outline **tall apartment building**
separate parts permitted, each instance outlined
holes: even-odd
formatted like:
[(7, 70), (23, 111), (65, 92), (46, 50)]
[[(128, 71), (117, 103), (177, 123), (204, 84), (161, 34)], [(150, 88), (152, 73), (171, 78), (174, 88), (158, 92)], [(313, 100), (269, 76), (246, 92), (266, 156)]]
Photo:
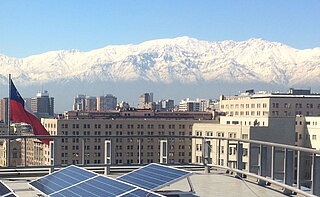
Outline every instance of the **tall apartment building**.
[(157, 106), (157, 110), (164, 111), (170, 111), (174, 110), (174, 100), (168, 99), (161, 99), (163, 100), (159, 100), (157, 103), (158, 107)]
[(179, 104), (179, 111), (200, 111), (200, 103), (196, 101), (190, 100), (188, 97), (187, 99), (181, 100)]
[(96, 111), (97, 109), (97, 101), (96, 97), (86, 96), (85, 99), (85, 111)]
[(53, 117), (54, 115), (54, 99), (53, 97), (49, 97), (49, 94), (46, 90), (42, 92), (38, 92), (36, 95), (36, 97), (31, 98), (31, 111), (39, 118), (44, 118)]
[(140, 95), (139, 99), (138, 108), (141, 109), (153, 109), (154, 105), (153, 100), (153, 93), (145, 93), (141, 95)]
[(106, 94), (108, 95), (102, 96), (97, 97), (97, 109), (98, 111), (102, 111), (115, 110), (117, 105), (117, 98), (114, 96), (110, 94)]
[(84, 95), (76, 95), (78, 96), (74, 97), (73, 110), (85, 111), (85, 100), (86, 96)]
[[(201, 116), (196, 113), (194, 118), (189, 112), (183, 117), (183, 113), (175, 114), (169, 117), (164, 114), (160, 115), (156, 112), (142, 110), (133, 112), (117, 112), (117, 114), (110, 112), (110, 116), (106, 116), (107, 112), (96, 112), (91, 114), (87, 112), (70, 112), (74, 114), (66, 117), (66, 119), (44, 119), (44, 125), (51, 135), (63, 135), (67, 136), (74, 135), (84, 135), (97, 136), (93, 138), (84, 138), (84, 141), (79, 138), (64, 138), (55, 142), (56, 152), (56, 164), (69, 164), (78, 163), (95, 164), (104, 162), (105, 140), (110, 139), (106, 136), (120, 136), (111, 140), (111, 144), (112, 154), (111, 159), (113, 164), (126, 164), (159, 162), (159, 147), (161, 138), (147, 138), (146, 135), (164, 135), (168, 136), (183, 135), (188, 136), (192, 134), (192, 125), (196, 122), (218, 122), (214, 120), (207, 120), (199, 119), (199, 117), (213, 117), (209, 112)], [(181, 138), (170, 138), (168, 142), (169, 146), (168, 163), (190, 163), (192, 158), (191, 151), (191, 139)], [(135, 136), (139, 136), (139, 138), (129, 137), (121, 138), (122, 135)], [(49, 161), (49, 155), (45, 155), (45, 161)], [(83, 155), (82, 149), (85, 151)], [(101, 118), (96, 117), (101, 115)]]
[(240, 117), (247, 117), (251, 116), (262, 117), (290, 117), (298, 115), (311, 116), (320, 116), (320, 94), (312, 94), (310, 90), (300, 90), (290, 89), (288, 93), (270, 92), (258, 92), (260, 93), (247, 92), (237, 96), (225, 97), (222, 95), (220, 98), (220, 111), (225, 112), (227, 116)]

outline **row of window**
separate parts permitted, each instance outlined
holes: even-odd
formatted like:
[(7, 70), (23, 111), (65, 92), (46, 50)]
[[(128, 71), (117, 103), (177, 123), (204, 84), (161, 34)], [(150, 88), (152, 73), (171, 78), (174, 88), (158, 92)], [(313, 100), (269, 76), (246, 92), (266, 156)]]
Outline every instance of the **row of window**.
[[(203, 131), (196, 131), (196, 136), (203, 136), (202, 134), (205, 134), (205, 136), (214, 136), (214, 132), (212, 131), (206, 131), (203, 133)], [(235, 132), (226, 132), (227, 133), (228, 133), (228, 137), (231, 138), (237, 138), (237, 134)], [(221, 132), (216, 132), (216, 136), (220, 137), (224, 137), (225, 132)]]
[[(305, 108), (303, 107), (310, 109), (314, 108), (316, 104), (310, 103), (305, 104), (305, 106), (301, 103), (295, 103), (295, 108)], [(284, 103), (283, 106), (285, 108), (291, 108), (291, 103)], [(279, 108), (279, 103), (272, 103), (272, 107), (275, 108)], [(320, 104), (317, 105), (318, 109), (320, 109)]]
[(264, 104), (231, 104), (221, 105), (221, 109), (232, 109), (236, 108), (234, 109), (245, 108), (261, 108), (262, 105), (262, 108), (267, 108), (267, 103), (262, 103)]
[(267, 111), (229, 111), (231, 112), (226, 112), (226, 115), (233, 116), (239, 116), (237, 115), (244, 116), (266, 116), (270, 113)]
[[(300, 132), (299, 136), (297, 132), (296, 131), (296, 135), (295, 138), (297, 142), (299, 138), (300, 141), (303, 137), (303, 136)], [(317, 140), (317, 135), (312, 135), (311, 138), (313, 140)], [(305, 134), (305, 138), (308, 139), (310, 139), (310, 135), (309, 134)]]
[[(50, 128), (54, 128), (57, 126), (54, 124), (47, 123), (46, 122), (45, 127)], [(151, 129), (155, 129), (154, 124), (148, 124), (147, 123), (146, 128)], [(143, 124), (137, 124), (136, 127), (138, 129), (144, 129), (145, 125)], [(69, 128), (69, 124), (64, 124), (66, 123), (62, 124), (61, 123), (61, 128), (65, 129)], [(91, 125), (89, 124), (83, 124), (83, 128), (87, 129), (91, 129)], [(97, 129), (102, 129), (101, 124), (94, 124), (94, 128)], [(168, 124), (168, 129), (175, 129), (176, 125), (172, 124)], [(115, 127), (117, 129), (122, 129), (124, 125), (120, 124), (116, 124)], [(159, 124), (158, 127), (158, 129), (165, 129), (165, 125), (163, 124)], [(105, 124), (105, 128), (110, 129), (112, 128), (112, 124)], [(187, 125), (183, 125), (179, 124), (178, 127), (180, 129), (185, 129)], [(80, 125), (78, 124), (72, 124), (72, 128), (80, 128)], [(132, 124), (128, 124), (127, 127), (129, 129), (134, 129), (134, 125)], [(193, 125), (189, 125), (189, 129), (191, 129)]]
[[(100, 136), (103, 133), (100, 131), (93, 131), (95, 132), (87, 131), (83, 131), (83, 135), (89, 135), (87, 136), (94, 135)], [(123, 131), (116, 131), (115, 135), (119, 136), (120, 135), (134, 135), (134, 133), (133, 131), (129, 131), (125, 132)], [(138, 135), (155, 135), (155, 132), (151, 131), (146, 132), (142, 131), (138, 131), (137, 134)], [(72, 131), (72, 133), (70, 132), (70, 134), (75, 135), (80, 135), (80, 132), (78, 131)], [(186, 135), (186, 132), (183, 131), (179, 131), (177, 134), (182, 136)], [(69, 133), (68, 131), (61, 131), (62, 135), (68, 135)], [(174, 131), (170, 131), (169, 130), (168, 135), (175, 135), (176, 133)], [(111, 131), (107, 131), (106, 130), (105, 135), (112, 135), (112, 133)], [(163, 131), (159, 131), (158, 134), (161, 135), (165, 135), (165, 132)], [(189, 135), (193, 134), (191, 133), (193, 132), (189, 132)]]
[[(265, 103), (262, 104), (231, 104), (221, 105), (221, 109), (231, 109), (248, 108), (261, 108), (262, 105), (262, 108), (267, 108), (267, 104)], [(320, 104), (306, 103), (307, 104), (300, 103), (296, 103), (294, 104), (295, 108), (311, 108), (309, 109), (315, 108), (315, 105), (317, 105), (317, 108), (320, 109)], [(274, 108), (279, 108), (280, 106), (280, 104), (278, 103), (271, 103), (271, 107)], [(283, 108), (291, 108), (292, 106), (292, 104), (290, 103), (284, 103), (283, 106)]]

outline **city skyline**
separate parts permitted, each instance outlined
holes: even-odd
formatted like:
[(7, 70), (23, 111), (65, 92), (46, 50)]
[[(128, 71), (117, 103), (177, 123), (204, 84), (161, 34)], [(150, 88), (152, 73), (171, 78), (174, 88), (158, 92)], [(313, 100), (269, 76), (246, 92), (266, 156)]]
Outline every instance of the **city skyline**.
[(76, 0), (34, 1), (16, 0), (0, 2), (0, 164), (2, 177), (0, 181), (0, 194), (6, 196), (183, 196), (267, 196), (320, 196), (320, 0), (303, 1), (295, 0), (244, 1), (144, 0)]
[(320, 15), (318, 11), (320, 7), (319, 1), (310, 1), (306, 2), (296, 1), (271, 1), (263, 2), (243, 1), (239, 2), (229, 1), (203, 1), (199, 2), (189, 1), (110, 1), (98, 1), (93, 2), (81, 1), (56, 1), (52, 2), (22, 1), (8, 1), (2, 2), (0, 16), (1, 20), (0, 53), (12, 57), (25, 57), (54, 50), (60, 50), (77, 49), (81, 51), (87, 51), (111, 45), (136, 44), (149, 40), (185, 36), (194, 37), (201, 40), (216, 41), (231, 40), (242, 41), (252, 38), (261, 38), (272, 41), (280, 42), (299, 49), (320, 47), (320, 28), (319, 21)]

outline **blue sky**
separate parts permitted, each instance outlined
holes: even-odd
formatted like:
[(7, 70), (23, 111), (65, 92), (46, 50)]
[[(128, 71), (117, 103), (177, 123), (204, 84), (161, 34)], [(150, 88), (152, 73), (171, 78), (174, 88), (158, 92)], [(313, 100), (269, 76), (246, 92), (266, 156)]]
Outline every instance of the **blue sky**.
[(237, 0), (232, 1), (196, 0), (129, 0), (125, 1), (119, 0), (110, 1), (106, 0), (56, 0), (52, 1), (44, 0), (0, 0), (0, 53), (13, 57), (24, 57), (53, 50), (70, 49), (78, 49), (82, 51), (87, 51), (109, 45), (120, 44), (135, 44), (149, 40), (163, 38), (172, 38), (186, 35), (202, 40), (214, 41), (231, 40), (241, 41), (251, 38), (262, 38), (267, 40), (280, 42), (299, 49), (320, 47), (320, 0), (281, 0), (253, 1)]

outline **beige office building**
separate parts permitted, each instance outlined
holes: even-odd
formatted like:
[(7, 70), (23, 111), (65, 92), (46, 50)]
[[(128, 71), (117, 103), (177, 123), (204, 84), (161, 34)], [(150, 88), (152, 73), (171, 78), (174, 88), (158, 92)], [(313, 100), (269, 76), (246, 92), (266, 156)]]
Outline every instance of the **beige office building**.
[(237, 96), (226, 97), (222, 96), (220, 98), (220, 111), (225, 112), (227, 116), (238, 117), (247, 117), (251, 116), (260, 117), (290, 117), (298, 115), (311, 116), (320, 116), (320, 94), (311, 94), (310, 90), (299, 90), (291, 89), (288, 93), (261, 92), (257, 93), (243, 93)]
[[(21, 140), (11, 140), (10, 143), (10, 166), (16, 166), (21, 165)], [(7, 142), (8, 144), (8, 141), (3, 139), (0, 139), (0, 166), (6, 166), (8, 165), (7, 160), (7, 149), (9, 148)]]
[[(279, 143), (291, 145), (294, 145), (295, 141), (295, 117), (288, 117), (286, 118), (270, 118), (259, 120), (260, 122), (265, 121), (267, 125), (263, 126), (256, 125), (226, 124), (199, 123), (195, 123), (192, 130), (193, 135), (202, 137), (211, 136), (257, 140)], [(227, 141), (225, 140), (220, 141), (216, 140), (206, 140), (210, 142), (211, 151), (210, 156), (212, 164), (220, 165), (232, 167), (236, 167), (236, 158), (237, 152), (235, 142), (230, 141), (229, 149), (227, 149)], [(243, 144), (243, 155), (244, 169), (253, 172), (257, 172), (258, 168), (257, 167), (258, 161), (256, 156), (252, 156), (258, 154), (258, 150), (250, 152), (249, 145), (246, 143)], [(192, 163), (203, 164), (203, 145), (203, 139), (193, 139), (192, 144)], [(220, 117), (222, 122), (227, 122), (223, 119), (229, 117)], [(282, 163), (278, 163), (277, 166), (283, 166)], [(243, 122), (248, 120), (239, 120)], [(268, 154), (270, 154), (270, 150), (268, 150)]]
[[(188, 136), (192, 135), (192, 129), (193, 123), (210, 122), (218, 122), (214, 120), (203, 120), (190, 116), (190, 113), (172, 113), (171, 118), (162, 113), (157, 113), (150, 111), (135, 112), (127, 112), (122, 114), (110, 113), (114, 118), (103, 119), (107, 117), (98, 112), (90, 114), (77, 113), (67, 117), (70, 119), (45, 119), (43, 123), (45, 127), (52, 135), (75, 136), (95, 136), (91, 138), (63, 138), (55, 141), (55, 152), (56, 150), (55, 164), (97, 164), (105, 162), (105, 141), (110, 139), (106, 136), (118, 136), (120, 137), (111, 139), (111, 164), (131, 164), (159, 162), (160, 154), (160, 140), (165, 138), (148, 138), (143, 136), (148, 135), (161, 135), (172, 136), (179, 135)], [(191, 151), (191, 139), (183, 138), (168, 138), (168, 163), (190, 163), (192, 158)], [(213, 115), (202, 112), (200, 117), (204, 118)], [(50, 161), (50, 155), (45, 155), (45, 162)], [(122, 136), (139, 136), (139, 138), (128, 137), (120, 138)], [(94, 114), (101, 117), (92, 119)], [(161, 118), (162, 115), (167, 118)], [(194, 116), (197, 117), (198, 113)]]

